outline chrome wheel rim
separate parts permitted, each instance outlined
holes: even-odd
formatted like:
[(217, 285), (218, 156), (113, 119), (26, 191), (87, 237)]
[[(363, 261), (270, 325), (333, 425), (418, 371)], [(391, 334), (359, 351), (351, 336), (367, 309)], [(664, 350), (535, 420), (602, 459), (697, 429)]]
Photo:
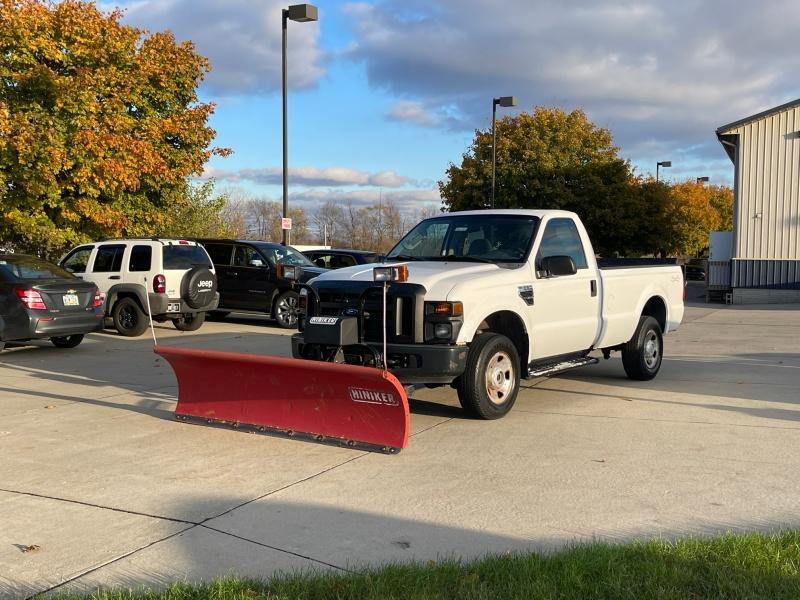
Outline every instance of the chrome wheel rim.
[(485, 382), (488, 398), (493, 404), (498, 405), (505, 403), (508, 399), (513, 391), (515, 384), (515, 378), (513, 364), (510, 356), (505, 352), (500, 351), (493, 355), (489, 361), (485, 373)]
[(298, 299), (294, 296), (287, 296), (279, 301), (277, 306), (276, 315), (277, 319), (286, 324), (293, 325), (297, 323), (297, 307)]
[(644, 362), (648, 369), (653, 369), (657, 365), (660, 358), (660, 349), (656, 333), (655, 331), (651, 330), (646, 333), (644, 344)]

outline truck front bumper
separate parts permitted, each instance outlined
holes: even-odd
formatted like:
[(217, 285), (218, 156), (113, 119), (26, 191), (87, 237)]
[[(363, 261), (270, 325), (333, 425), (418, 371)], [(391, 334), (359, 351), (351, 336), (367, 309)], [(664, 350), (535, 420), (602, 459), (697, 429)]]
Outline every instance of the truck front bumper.
[[(390, 365), (403, 365), (390, 367), (390, 371), (402, 384), (449, 384), (464, 372), (467, 358), (468, 348), (462, 345), (388, 344), (387, 349)], [(294, 358), (303, 358), (307, 356), (303, 333), (297, 333), (292, 336), (292, 354)], [(365, 345), (382, 354), (382, 348), (381, 344), (366, 343)]]

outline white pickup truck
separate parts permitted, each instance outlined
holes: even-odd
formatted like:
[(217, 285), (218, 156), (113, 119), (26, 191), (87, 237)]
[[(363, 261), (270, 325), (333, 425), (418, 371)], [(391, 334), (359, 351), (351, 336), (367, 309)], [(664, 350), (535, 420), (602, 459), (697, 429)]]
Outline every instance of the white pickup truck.
[(663, 335), (677, 329), (683, 317), (684, 282), (680, 266), (627, 264), (600, 267), (583, 224), (575, 213), (553, 210), (485, 210), (448, 213), (421, 221), (388, 253), (386, 264), (406, 264), (404, 282), (392, 282), (387, 291), (386, 316), (383, 312), (383, 284), (374, 283), (372, 263), (322, 273), (301, 291), (299, 332), (291, 338), (294, 357), (375, 366), (383, 361), (383, 323), (386, 319), (387, 366), (405, 386), (455, 386), (462, 406), (480, 418), (491, 419), (505, 415), (514, 405), (521, 379), (542, 376), (598, 362), (595, 351), (606, 357), (620, 349), (625, 372), (630, 379), (649, 380), (656, 376), (662, 361)]

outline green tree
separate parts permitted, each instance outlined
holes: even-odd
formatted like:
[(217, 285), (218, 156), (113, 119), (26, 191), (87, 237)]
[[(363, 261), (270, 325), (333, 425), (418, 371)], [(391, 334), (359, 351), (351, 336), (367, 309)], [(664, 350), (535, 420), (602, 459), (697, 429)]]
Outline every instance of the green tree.
[[(597, 251), (606, 254), (625, 254), (649, 250), (637, 227), (640, 211), (640, 196), (637, 192), (629, 163), (620, 157), (609, 130), (593, 124), (582, 110), (566, 112), (556, 108), (536, 107), (533, 112), (506, 117), (497, 122), (496, 208), (532, 208), (573, 210), (580, 215), (592, 236)], [(444, 206), (448, 210), (465, 210), (489, 207), (491, 196), (491, 131), (478, 130), (460, 165), (451, 164), (439, 186)]]
[(0, 0), (0, 225), (0, 237), (22, 247), (53, 254), (70, 245), (94, 238), (123, 235), (149, 235), (168, 226), (169, 204), (186, 192), (186, 177), (200, 172), (212, 152), (224, 154), (228, 151), (209, 147), (215, 132), (206, 125), (214, 105), (198, 102), (196, 88), (210, 67), (206, 59), (197, 54), (190, 42), (177, 43), (169, 32), (150, 34), (120, 23), (121, 12), (102, 13), (93, 2), (70, 0), (55, 3), (38, 0)]
[(182, 189), (175, 190), (173, 201), (166, 207), (164, 223), (154, 232), (158, 237), (175, 238), (189, 237), (194, 238), (215, 237), (232, 238), (241, 237), (244, 233), (241, 223), (231, 216), (231, 200), (226, 194), (214, 194), (214, 181), (207, 181), (200, 184), (185, 183)]

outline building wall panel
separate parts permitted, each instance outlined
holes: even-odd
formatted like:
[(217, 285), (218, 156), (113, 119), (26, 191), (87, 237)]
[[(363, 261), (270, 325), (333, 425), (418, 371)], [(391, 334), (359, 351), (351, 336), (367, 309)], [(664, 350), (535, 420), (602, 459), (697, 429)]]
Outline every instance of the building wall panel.
[(737, 196), (735, 258), (748, 259), (800, 260), (800, 107), (795, 107), (743, 125), (725, 133), (738, 134), (739, 138), (738, 150), (736, 157), (736, 192)]

